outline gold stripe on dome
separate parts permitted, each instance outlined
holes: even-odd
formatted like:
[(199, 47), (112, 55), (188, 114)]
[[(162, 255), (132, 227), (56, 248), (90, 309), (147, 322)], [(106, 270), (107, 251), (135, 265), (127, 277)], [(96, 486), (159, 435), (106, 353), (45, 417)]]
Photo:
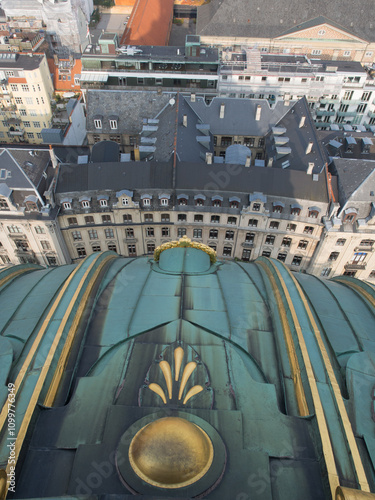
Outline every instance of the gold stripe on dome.
[(181, 400), (183, 392), (188, 381), (191, 375), (195, 369), (198, 363), (194, 362), (189, 362), (185, 367), (183, 373), (180, 386), (179, 392), (178, 399)]
[(203, 387), (199, 385), (196, 385), (190, 389), (187, 393), (183, 401), (183, 404), (187, 404), (186, 403), (190, 398), (199, 393), (202, 391), (203, 391)]
[(354, 489), (343, 487), (338, 487), (336, 491), (336, 493), (335, 500), (375, 500), (375, 494)]
[(209, 255), (211, 263), (215, 263), (217, 259), (216, 255), (216, 251), (207, 245), (198, 242), (192, 241), (188, 237), (184, 236), (178, 240), (180, 241), (173, 241), (165, 243), (157, 247), (154, 252), (154, 260), (159, 262), (160, 254), (164, 251), (172, 248), (183, 247), (188, 247), (195, 248), (201, 250)]
[(165, 379), (167, 387), (169, 399), (172, 399), (172, 377), (171, 368), (168, 362), (164, 360), (162, 361), (161, 361), (159, 365), (161, 369)]
[(163, 390), (159, 385), (155, 383), (152, 383), (148, 386), (150, 390), (154, 392), (158, 395), (160, 396), (164, 403), (165, 404), (167, 404), (167, 401)]

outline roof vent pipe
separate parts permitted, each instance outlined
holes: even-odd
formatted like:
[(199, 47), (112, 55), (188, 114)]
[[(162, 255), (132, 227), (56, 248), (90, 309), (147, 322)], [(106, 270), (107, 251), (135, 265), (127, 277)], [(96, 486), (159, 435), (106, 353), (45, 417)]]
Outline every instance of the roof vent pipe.
[(187, 127), (187, 116), (185, 113), (183, 116), (183, 126), (186, 127)]
[(248, 156), (247, 155), (245, 163), (245, 167), (250, 167), (250, 162), (251, 158), (252, 157)]
[(309, 162), (308, 165), (307, 174), (310, 175), (312, 174), (314, 167), (314, 162)]
[(300, 120), (299, 127), (300, 128), (302, 128), (304, 126), (306, 117), (304, 116), (302, 116)]
[(220, 106), (220, 119), (223, 119), (224, 118), (225, 110), (225, 105), (223, 102)]
[(209, 165), (213, 164), (212, 163), (212, 158), (213, 154), (208, 152), (206, 154), (206, 163)]

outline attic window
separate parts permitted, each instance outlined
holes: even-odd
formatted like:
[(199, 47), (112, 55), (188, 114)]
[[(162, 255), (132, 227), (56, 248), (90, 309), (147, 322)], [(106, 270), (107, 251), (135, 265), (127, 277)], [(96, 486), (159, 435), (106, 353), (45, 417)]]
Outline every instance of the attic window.
[(65, 202), (63, 203), (63, 207), (65, 210), (69, 210), (73, 207), (71, 207), (71, 203), (69, 202)]
[(9, 210), (9, 207), (7, 201), (4, 199), (0, 199), (0, 210)]
[(89, 208), (90, 206), (90, 201), (88, 200), (82, 200), (81, 202), (82, 208)]
[(118, 124), (117, 125), (117, 120), (115, 119), (110, 119), (109, 122), (111, 130), (117, 130)]
[(102, 129), (102, 123), (101, 119), (94, 119), (94, 125), (96, 129)]

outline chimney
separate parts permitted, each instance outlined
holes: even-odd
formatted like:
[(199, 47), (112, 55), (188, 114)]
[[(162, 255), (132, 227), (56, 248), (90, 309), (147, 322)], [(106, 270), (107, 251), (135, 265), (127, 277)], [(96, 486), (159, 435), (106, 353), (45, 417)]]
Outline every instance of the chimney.
[(302, 128), (304, 126), (306, 117), (304, 116), (302, 116), (300, 120), (299, 127), (300, 128)]
[(220, 119), (223, 119), (224, 117), (225, 109), (225, 105), (223, 102), (220, 106)]
[(314, 143), (310, 141), (307, 146), (306, 149), (305, 153), (306, 155), (310, 153), (312, 150), (313, 144)]
[(212, 164), (212, 160), (213, 154), (208, 152), (206, 154), (206, 162), (209, 166), (210, 165)]
[(245, 167), (250, 167), (250, 165), (251, 157), (249, 156), (246, 157)]
[(261, 105), (257, 105), (256, 113), (255, 116), (255, 120), (258, 121), (260, 120), (262, 108)]
[(308, 165), (307, 173), (308, 175), (312, 175), (313, 170), (314, 168), (314, 164), (315, 166), (314, 162), (309, 162)]
[(135, 161), (140, 161), (140, 154), (139, 147), (135, 147), (134, 150), (134, 157)]
[(290, 102), (290, 96), (289, 94), (285, 94), (284, 97), (284, 104), (285, 106), (289, 106)]
[(196, 102), (196, 97), (195, 93), (192, 93), (191, 96), (191, 102)]
[(50, 146), (49, 144), (49, 149), (50, 157), (52, 164), (52, 165), (55, 170), (58, 164), (56, 156), (54, 151), (51, 144)]
[(183, 116), (183, 126), (186, 127), (187, 127), (187, 116), (185, 113)]
[(273, 157), (270, 157), (268, 160), (267, 167), (272, 167), (273, 165)]

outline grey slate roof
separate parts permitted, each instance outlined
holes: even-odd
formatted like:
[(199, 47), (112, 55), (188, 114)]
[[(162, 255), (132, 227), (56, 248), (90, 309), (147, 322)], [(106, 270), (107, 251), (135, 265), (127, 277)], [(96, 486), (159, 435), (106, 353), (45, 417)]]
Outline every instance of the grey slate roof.
[[(196, 114), (203, 124), (209, 124), (211, 133), (215, 135), (225, 135), (264, 136), (274, 124), (276, 124), (284, 114), (286, 114), (290, 106), (285, 106), (283, 102), (278, 102), (275, 107), (271, 108), (267, 100), (263, 99), (258, 100), (254, 99), (243, 99), (215, 97), (209, 105), (201, 98), (197, 98), (196, 102), (186, 99), (187, 103)], [(255, 121), (255, 114), (258, 105), (262, 106), (261, 117), (260, 121)], [(225, 104), (225, 111), (224, 118), (220, 120), (220, 107), (222, 103)]]
[(314, 181), (312, 176), (300, 171), (258, 167), (245, 167), (240, 165), (216, 164), (211, 165), (194, 163), (180, 163), (177, 168), (176, 175), (176, 189), (182, 190), (193, 190), (197, 194), (202, 193), (209, 197), (215, 192), (224, 192), (243, 193), (262, 192), (270, 196), (275, 196), (291, 198), (313, 200), (323, 202), (328, 202), (328, 198), (325, 175), (319, 175), (318, 180)]
[(14, 149), (10, 150), (2, 149), (0, 152), (0, 168), (10, 171), (10, 176), (4, 182), (12, 189), (30, 189), (38, 186), (42, 179), (43, 172), (45, 172), (50, 161), (50, 156), (48, 150), (34, 150), (34, 156), (29, 155), (29, 150), (23, 149)]
[(364, 202), (365, 204), (359, 212), (359, 218), (367, 217), (369, 209), (369, 203), (375, 203), (375, 160), (366, 160), (335, 158), (333, 161), (334, 170), (338, 177), (339, 197), (340, 204), (343, 206), (350, 199), (354, 201)]
[(266, 0), (266, 4), (263, 0), (212, 0), (211, 2), (198, 8), (197, 27), (197, 35), (216, 36), (274, 38), (286, 33), (300, 29), (331, 21), (332, 24), (370, 42), (375, 40), (374, 22), (371, 15), (374, 11), (374, 5), (372, 0), (358, 0), (355, 4), (350, 0), (331, 1), (319, 0), (314, 1), (308, 0), (280, 0), (274, 1)]
[[(325, 152), (321, 147), (318, 139), (315, 126), (310, 114), (309, 108), (305, 97), (295, 103), (283, 118), (277, 123), (277, 127), (284, 127), (287, 131), (281, 136), (289, 138), (288, 143), (284, 145), (291, 148), (291, 153), (274, 160), (272, 167), (282, 168), (282, 163), (288, 160), (290, 164), (289, 168), (299, 170), (307, 171), (309, 163), (314, 163), (313, 173), (320, 173), (328, 162), (328, 157)], [(267, 152), (269, 157), (275, 156), (274, 144), (270, 133), (267, 143)], [(313, 145), (310, 153), (306, 154), (307, 145), (311, 142)], [(299, 126), (303, 117), (306, 118), (302, 127)]]
[[(135, 92), (122, 90), (117, 91), (103, 90), (88, 90), (87, 95), (87, 131), (92, 133), (127, 134), (134, 135), (140, 133), (144, 124), (143, 119), (152, 119), (167, 105), (169, 101), (175, 94), (166, 93), (158, 94), (157, 91), (153, 92), (149, 91), (145, 92), (139, 91)], [(112, 115), (118, 115), (118, 126), (117, 130), (110, 130), (109, 120)], [(102, 116), (102, 129), (98, 130), (94, 127), (94, 117)]]
[(29, 55), (15, 54), (16, 56), (14, 60), (10, 59), (5, 59), (8, 53), (4, 53), (0, 59), (0, 69), (19, 69), (28, 70), (28, 71), (37, 69), (40, 65), (43, 59), (44, 55), (37, 55), (33, 54)]
[(56, 188), (56, 193), (66, 193), (82, 191), (95, 191), (112, 190), (119, 191), (123, 189), (129, 190), (155, 188), (172, 189), (172, 165), (168, 163), (154, 162), (111, 162), (107, 163), (94, 163), (78, 165), (61, 165)]

